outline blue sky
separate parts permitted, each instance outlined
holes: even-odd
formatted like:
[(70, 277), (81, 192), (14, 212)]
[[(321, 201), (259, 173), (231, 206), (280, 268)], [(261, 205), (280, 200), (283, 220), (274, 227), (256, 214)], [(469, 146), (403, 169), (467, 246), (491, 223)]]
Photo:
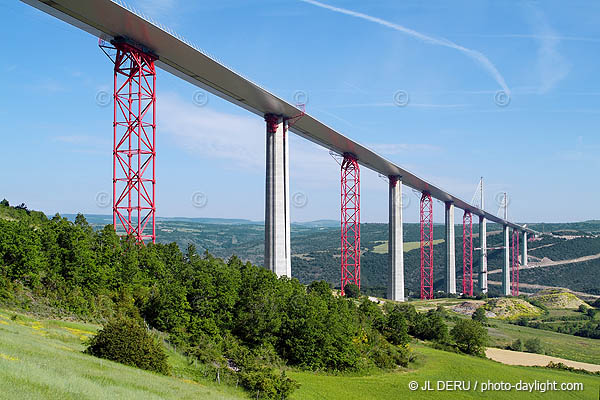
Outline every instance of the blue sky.
[[(599, 2), (521, 1), (323, 1), (224, 1), (140, 0), (128, 3), (182, 35), (241, 74), (287, 100), (294, 101), (297, 92), (307, 96), (307, 112), (422, 177), (469, 201), (482, 175), (486, 183), (486, 210), (497, 212), (499, 193), (509, 192), (509, 219), (526, 222), (600, 219), (598, 186), (600, 106)], [(0, 3), (2, 38), (0, 117), (4, 134), (0, 155), (0, 196), (51, 213), (111, 213), (98, 198), (112, 189), (112, 108), (98, 104), (98, 93), (111, 92), (112, 67), (92, 36), (15, 0)], [(194, 101), (199, 89), (160, 70), (158, 74), (157, 203), (159, 216), (264, 218), (264, 121), (210, 94), (202, 107)], [(293, 221), (339, 218), (339, 168), (328, 152), (296, 136), (290, 140), (291, 192), (306, 200), (291, 209)], [(387, 221), (387, 185), (377, 174), (362, 168), (362, 221), (380, 222)], [(405, 221), (418, 222), (418, 196), (405, 186)], [(408, 105), (397, 106), (394, 95), (399, 92), (408, 94)], [(502, 107), (497, 104), (499, 90), (509, 94), (510, 102)], [(202, 193), (206, 200), (204, 207), (194, 207), (194, 193)], [(443, 206), (435, 203), (435, 220), (443, 221)]]

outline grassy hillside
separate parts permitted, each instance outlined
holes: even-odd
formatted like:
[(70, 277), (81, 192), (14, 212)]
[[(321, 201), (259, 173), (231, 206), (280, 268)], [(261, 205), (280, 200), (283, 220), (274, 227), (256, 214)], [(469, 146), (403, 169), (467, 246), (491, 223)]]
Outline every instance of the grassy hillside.
[[(82, 399), (113, 399), (226, 399), (249, 398), (243, 393), (227, 385), (218, 385), (192, 369), (183, 357), (170, 351), (170, 360), (175, 376), (167, 377), (147, 372), (83, 354), (83, 341), (99, 328), (94, 325), (50, 320), (39, 321), (20, 315), (14, 320), (10, 318), (15, 313), (0, 310), (0, 379), (3, 389), (0, 393), (0, 399)], [(421, 384), (427, 380), (453, 380), (504, 381), (517, 382), (522, 379), (527, 382), (553, 380), (560, 382), (584, 382), (585, 392), (567, 392), (520, 394), (498, 392), (482, 394), (478, 392), (453, 393), (452, 398), (463, 399), (479, 398), (568, 399), (588, 399), (597, 395), (599, 377), (538, 368), (506, 366), (492, 361), (437, 350), (416, 344), (417, 363), (409, 370), (392, 373), (379, 373), (368, 376), (337, 376), (293, 370), (288, 373), (301, 384), (300, 389), (293, 395), (292, 399), (382, 399), (399, 398), (424, 399), (447, 398), (448, 392), (410, 392), (408, 382), (415, 380)]]
[(174, 367), (174, 377), (163, 376), (83, 354), (84, 340), (94, 334), (98, 327), (94, 325), (50, 320), (39, 321), (20, 315), (14, 320), (10, 319), (14, 314), (0, 309), (0, 399), (127, 399), (224, 399), (247, 398), (242, 392), (225, 385), (217, 386), (207, 379), (201, 379), (193, 374), (186, 373), (187, 365), (185, 358), (170, 351), (170, 362)]
[[(291, 399), (314, 400), (362, 400), (366, 398), (376, 400), (408, 398), (413, 399), (528, 399), (596, 399), (600, 378), (593, 376), (576, 374), (539, 368), (508, 366), (488, 360), (446, 352), (418, 345), (417, 350), (420, 366), (412, 371), (356, 377), (324, 375), (306, 372), (291, 372), (291, 376), (301, 383), (301, 388), (293, 395)], [(496, 392), (482, 393), (478, 391), (460, 392), (427, 392), (417, 391), (413, 392), (408, 389), (409, 382), (415, 381), (422, 384), (427, 380), (435, 382), (439, 380), (468, 380), (482, 382), (490, 381), (495, 382), (501, 381), (515, 383), (521, 380), (527, 382), (553, 380), (560, 382), (584, 382), (584, 392), (556, 392), (534, 393)]]
[(588, 261), (577, 263), (566, 264), (547, 267), (533, 268), (520, 271), (520, 281), (524, 283), (532, 283), (549, 286), (564, 287), (577, 291), (588, 293), (595, 295), (600, 295), (600, 259)]

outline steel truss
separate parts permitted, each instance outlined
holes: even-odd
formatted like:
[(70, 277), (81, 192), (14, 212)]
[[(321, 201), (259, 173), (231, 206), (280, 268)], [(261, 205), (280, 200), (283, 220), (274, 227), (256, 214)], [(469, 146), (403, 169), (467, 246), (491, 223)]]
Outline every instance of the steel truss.
[(420, 265), (421, 285), (421, 291), (420, 295), (421, 299), (433, 299), (433, 206), (431, 194), (423, 192), (421, 197), (420, 204), (420, 249), (421, 261)]
[[(155, 61), (157, 57), (125, 41), (113, 40), (110, 45), (101, 40), (100, 46), (114, 63), (113, 179), (113, 225), (117, 231), (117, 219), (127, 235), (131, 235), (139, 242), (149, 239), (154, 243), (156, 239), (155, 216), (156, 209), (155, 196), (156, 174), (155, 168), (156, 150), (155, 144), (156, 124), (156, 78)], [(152, 232), (144, 233), (149, 224)]]
[(465, 211), (463, 217), (463, 290), (463, 294), (470, 296), (473, 296), (473, 242), (472, 219), (472, 215), (470, 211)]
[(346, 285), (350, 283), (355, 283), (360, 289), (360, 171), (358, 162), (355, 156), (351, 154), (345, 154), (341, 166), (341, 294), (344, 295)]

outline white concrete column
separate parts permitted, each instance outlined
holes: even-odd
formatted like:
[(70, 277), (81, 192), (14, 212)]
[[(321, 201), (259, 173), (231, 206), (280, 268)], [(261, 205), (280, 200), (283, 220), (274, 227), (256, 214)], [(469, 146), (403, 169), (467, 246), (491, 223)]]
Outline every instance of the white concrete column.
[(388, 283), (387, 296), (389, 300), (405, 301), (404, 282), (403, 225), (402, 216), (402, 182), (401, 177), (395, 176), (389, 176), (389, 222), (388, 226), (389, 230), (388, 249)]
[(479, 235), (481, 251), (480, 254), (479, 286), (479, 290), (483, 293), (488, 293), (487, 256), (487, 236), (486, 221), (484, 217), (480, 216), (479, 219)]
[(264, 117), (267, 125), (266, 140), (266, 179), (265, 202), (265, 247), (264, 266), (278, 275), (291, 277), (291, 263), (289, 237), (290, 233), (289, 206), (289, 168), (286, 132), (286, 123), (282, 117), (269, 114)]
[(446, 292), (450, 294), (456, 294), (456, 278), (455, 255), (455, 241), (454, 206), (453, 202), (445, 202), (445, 216), (446, 234), (445, 238), (446, 246)]
[(506, 296), (511, 295), (510, 278), (510, 241), (509, 228), (506, 224), (503, 227), (504, 244), (503, 253), (502, 280), (502, 294)]
[(522, 254), (522, 258), (521, 265), (523, 266), (527, 266), (528, 264), (528, 236), (527, 232), (523, 232)]

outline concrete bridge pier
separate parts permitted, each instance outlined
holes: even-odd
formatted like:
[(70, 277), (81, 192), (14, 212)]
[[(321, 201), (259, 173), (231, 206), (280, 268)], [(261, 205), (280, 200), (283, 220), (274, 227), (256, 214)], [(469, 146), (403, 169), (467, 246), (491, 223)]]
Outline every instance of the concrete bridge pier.
[(510, 255), (509, 226), (504, 224), (503, 229), (504, 242), (503, 255), (502, 278), (502, 294), (506, 296), (511, 295), (510, 274)]
[(445, 235), (446, 249), (446, 292), (450, 294), (456, 294), (456, 277), (455, 254), (455, 228), (454, 221), (455, 207), (453, 202), (445, 202), (445, 223), (446, 231)]
[(404, 282), (403, 233), (402, 208), (402, 181), (400, 176), (389, 176), (389, 216), (388, 265), (388, 281), (387, 296), (389, 300), (401, 301), (405, 301)]
[(486, 221), (484, 217), (480, 215), (479, 220), (479, 235), (481, 251), (480, 254), (479, 286), (480, 293), (487, 293), (488, 291), (487, 259), (487, 236)]
[(264, 267), (274, 272), (279, 276), (291, 276), (289, 193), (289, 164), (287, 134), (287, 121), (281, 116), (266, 113), (265, 117), (266, 125), (266, 177), (265, 200), (265, 242)]

